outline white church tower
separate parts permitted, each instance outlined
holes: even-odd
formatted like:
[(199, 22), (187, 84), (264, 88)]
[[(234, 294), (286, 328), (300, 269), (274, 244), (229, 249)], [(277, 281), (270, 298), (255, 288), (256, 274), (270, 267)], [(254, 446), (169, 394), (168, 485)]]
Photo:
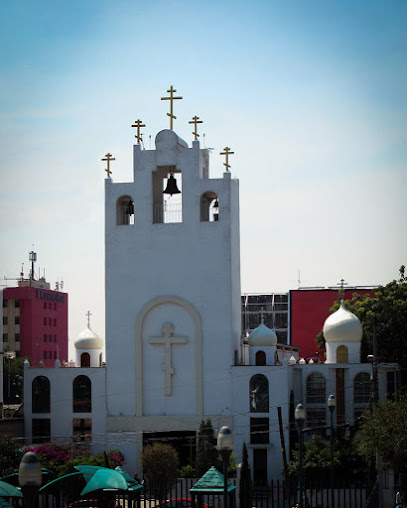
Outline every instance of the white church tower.
[(108, 432), (136, 432), (139, 450), (143, 432), (170, 432), (176, 430), (197, 431), (202, 418), (218, 419), (222, 412), (225, 416), (221, 423), (232, 425), (232, 418), (225, 411), (231, 404), (230, 367), (237, 361), (241, 331), (240, 300), (239, 189), (237, 179), (232, 179), (228, 168), (221, 179), (209, 179), (209, 155), (207, 149), (201, 149), (198, 140), (194, 140), (191, 148), (171, 130), (163, 130), (156, 135), (155, 150), (143, 150), (139, 144), (134, 145), (134, 180), (128, 183), (114, 183), (109, 174), (105, 184), (106, 353)]

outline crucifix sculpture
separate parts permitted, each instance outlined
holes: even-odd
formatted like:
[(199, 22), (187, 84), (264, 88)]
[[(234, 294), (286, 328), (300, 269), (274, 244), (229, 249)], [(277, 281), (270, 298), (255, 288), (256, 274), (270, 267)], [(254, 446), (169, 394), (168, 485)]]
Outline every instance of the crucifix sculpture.
[(110, 170), (110, 161), (114, 161), (115, 160), (109, 152), (105, 157), (107, 158), (101, 159), (103, 161), (107, 161), (107, 167), (105, 170), (107, 173), (109, 179), (112, 172)]
[(161, 327), (162, 337), (151, 337), (148, 342), (152, 345), (164, 346), (164, 361), (161, 365), (161, 368), (165, 375), (165, 396), (172, 396), (172, 377), (175, 373), (175, 370), (172, 366), (172, 345), (181, 344), (187, 344), (187, 337), (174, 337), (174, 327), (172, 323), (166, 323)]
[(173, 100), (183, 99), (181, 98), (183, 97), (174, 97), (173, 94), (177, 91), (173, 88), (172, 84), (170, 88), (167, 92), (170, 93), (170, 97), (165, 97), (160, 99), (163, 100), (170, 100), (170, 113), (166, 113), (168, 114), (166, 115), (170, 117), (170, 130), (173, 130), (173, 119), (176, 119), (176, 117), (173, 113)]

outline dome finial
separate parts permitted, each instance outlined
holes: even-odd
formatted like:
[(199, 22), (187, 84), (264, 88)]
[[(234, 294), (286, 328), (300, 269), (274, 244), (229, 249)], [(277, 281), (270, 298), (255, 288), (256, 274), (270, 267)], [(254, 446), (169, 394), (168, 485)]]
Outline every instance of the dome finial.
[(260, 316), (261, 314), (261, 324), (264, 324), (264, 309), (265, 308), (261, 307)]

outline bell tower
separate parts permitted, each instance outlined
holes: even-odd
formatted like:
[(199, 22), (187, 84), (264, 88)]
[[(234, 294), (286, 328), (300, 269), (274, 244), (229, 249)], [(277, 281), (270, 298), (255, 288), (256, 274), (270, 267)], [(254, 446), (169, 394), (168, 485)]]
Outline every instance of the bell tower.
[(230, 369), (237, 357), (240, 339), (240, 261), (239, 228), (239, 185), (227, 169), (221, 178), (209, 179), (209, 154), (195, 138), (191, 147), (171, 130), (163, 130), (156, 135), (154, 150), (142, 150), (140, 143), (134, 146), (134, 177), (132, 182), (115, 184), (109, 174), (105, 181), (105, 282), (106, 304), (106, 351), (108, 428), (111, 432), (122, 431), (142, 433), (148, 429), (160, 432), (182, 429), (196, 431), (202, 418), (216, 418), (231, 405), (231, 382)]

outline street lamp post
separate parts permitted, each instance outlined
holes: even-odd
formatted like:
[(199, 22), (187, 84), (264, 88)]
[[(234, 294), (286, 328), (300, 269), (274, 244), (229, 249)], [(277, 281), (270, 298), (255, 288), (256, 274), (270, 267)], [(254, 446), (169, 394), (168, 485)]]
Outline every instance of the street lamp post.
[(24, 504), (25, 508), (33, 508), (34, 506), (37, 495), (42, 482), (42, 471), (40, 462), (37, 455), (33, 452), (26, 452), (24, 455), (20, 463), (18, 476), (19, 482), (24, 498)]
[(303, 508), (303, 464), (302, 466), (303, 458), (303, 428), (306, 416), (306, 412), (304, 407), (302, 404), (298, 404), (295, 410), (295, 419), (297, 423), (299, 431), (299, 507)]
[(330, 413), (330, 427), (331, 431), (330, 436), (330, 441), (331, 463), (330, 479), (331, 487), (331, 502), (332, 508), (334, 508), (334, 502), (335, 504), (334, 497), (334, 453), (333, 455), (334, 447), (334, 433), (333, 416), (336, 405), (336, 401), (335, 396), (330, 394), (327, 401)]
[(228, 481), (227, 474), (229, 459), (231, 453), (233, 448), (233, 436), (231, 431), (229, 427), (223, 426), (220, 430), (217, 437), (217, 448), (222, 457), (223, 461), (224, 489), (224, 508), (228, 508)]

